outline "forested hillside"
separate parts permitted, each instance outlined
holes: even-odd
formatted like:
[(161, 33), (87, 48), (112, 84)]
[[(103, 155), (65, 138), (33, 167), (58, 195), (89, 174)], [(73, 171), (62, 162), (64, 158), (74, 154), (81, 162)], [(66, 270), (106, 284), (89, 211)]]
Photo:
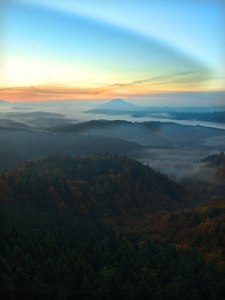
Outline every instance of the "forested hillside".
[(192, 209), (196, 199), (186, 189), (146, 166), (128, 158), (110, 154), (103, 154), (72, 158), (68, 155), (55, 154), (39, 161), (19, 163), (15, 169), (2, 172), (0, 178), (0, 235), (0, 272), (1, 280), (0, 293), (1, 299), (223, 299), (225, 293), (224, 222), (225, 218), (224, 201)]

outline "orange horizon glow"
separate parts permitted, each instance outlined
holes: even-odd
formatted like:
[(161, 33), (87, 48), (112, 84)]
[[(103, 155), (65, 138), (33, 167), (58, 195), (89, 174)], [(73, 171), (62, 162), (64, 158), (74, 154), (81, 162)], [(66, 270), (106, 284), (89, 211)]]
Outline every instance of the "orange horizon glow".
[(119, 87), (112, 85), (107, 86), (98, 88), (72, 87), (65, 87), (65, 88), (52, 85), (48, 85), (44, 85), (25, 87), (12, 87), (4, 88), (0, 89), (0, 95), (1, 99), (6, 101), (13, 102), (25, 102), (48, 101), (73, 100), (92, 100), (92, 101), (105, 99), (122, 98), (135, 98), (136, 95), (145, 95), (169, 93), (197, 92), (204, 92), (223, 91), (223, 89), (205, 89), (205, 87), (201, 89), (198, 87), (194, 87), (188, 88), (184, 86), (179, 88), (179, 89), (175, 86), (165, 85), (162, 89), (162, 86), (158, 85), (144, 87), (132, 86), (131, 88), (127, 87)]

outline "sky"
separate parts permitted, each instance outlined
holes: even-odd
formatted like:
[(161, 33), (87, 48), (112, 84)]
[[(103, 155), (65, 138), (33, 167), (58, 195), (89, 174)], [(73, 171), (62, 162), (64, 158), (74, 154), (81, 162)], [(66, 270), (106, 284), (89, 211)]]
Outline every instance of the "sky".
[(88, 100), (94, 101), (120, 98), (138, 103), (173, 105), (187, 106), (194, 105), (216, 105), (225, 104), (224, 91), (225, 76), (224, 5), (222, 0), (163, 0), (159, 1), (143, 0), (107, 0), (58, 1), (48, 0), (1, 1), (1, 15), (0, 88), (0, 98), (7, 101)]

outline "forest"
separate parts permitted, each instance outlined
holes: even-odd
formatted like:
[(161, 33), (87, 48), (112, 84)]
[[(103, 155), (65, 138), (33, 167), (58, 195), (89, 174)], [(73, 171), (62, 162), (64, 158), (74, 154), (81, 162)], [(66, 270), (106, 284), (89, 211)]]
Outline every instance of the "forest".
[(12, 169), (2, 171), (0, 175), (0, 212), (1, 232), (0, 241), (1, 299), (224, 299), (225, 291), (225, 204), (224, 190), (218, 190), (216, 198), (210, 197), (210, 192), (219, 182), (223, 186), (225, 175), (224, 171), (225, 161), (224, 152), (204, 159), (207, 163), (214, 166), (216, 182), (208, 187), (209, 196), (204, 185), (205, 198), (200, 201), (195, 193), (196, 187), (202, 182), (192, 183), (185, 187), (173, 181), (166, 176), (132, 159), (117, 154), (107, 153), (91, 154), (83, 156), (73, 156), (57, 153), (38, 160), (20, 162)]

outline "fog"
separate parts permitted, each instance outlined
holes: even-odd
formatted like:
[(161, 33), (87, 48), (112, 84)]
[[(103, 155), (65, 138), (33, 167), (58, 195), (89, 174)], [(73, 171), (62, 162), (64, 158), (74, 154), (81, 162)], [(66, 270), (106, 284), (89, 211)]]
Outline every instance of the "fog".
[[(166, 174), (175, 180), (181, 182), (188, 179), (200, 179), (208, 181), (213, 180), (213, 170), (209, 168), (206, 164), (198, 161), (212, 154), (225, 151), (225, 124), (223, 123), (183, 120), (174, 120), (168, 117), (167, 113), (163, 114), (164, 118), (157, 118), (156, 113), (154, 116), (134, 117), (128, 113), (119, 115), (91, 113), (89, 111), (96, 107), (97, 104), (86, 102), (82, 103), (68, 102), (61, 103), (59, 102), (49, 103), (13, 103), (5, 102), (0, 104), (0, 134), (5, 128), (15, 130), (14, 134), (9, 135), (8, 139), (21, 135), (21, 130), (28, 130), (31, 136), (30, 140), (35, 140), (38, 136), (32, 136), (32, 132), (47, 133), (51, 135), (47, 136), (39, 136), (38, 139), (51, 150), (45, 151), (42, 149), (38, 153), (49, 154), (63, 148), (56, 145), (67, 139), (71, 140), (71, 146), (78, 148), (76, 154), (80, 151), (76, 144), (76, 140), (72, 140), (74, 135), (78, 135), (93, 141), (95, 136), (118, 139), (128, 142), (134, 142), (140, 145), (140, 150), (135, 146), (138, 150), (133, 157), (156, 170)], [(26, 136), (23, 147), (18, 145), (7, 151), (5, 144), (2, 160), (8, 152), (13, 156), (23, 159), (38, 158), (38, 154), (29, 156), (29, 140)], [(93, 150), (90, 143), (82, 140), (83, 145), (82, 153), (89, 152)], [(96, 151), (104, 151), (104, 140), (99, 141), (99, 145), (95, 145)], [(129, 144), (124, 144), (120, 152), (124, 149), (124, 154), (130, 155), (129, 148)], [(114, 153), (119, 142), (110, 140)], [(65, 150), (70, 153), (75, 153), (68, 143)], [(0, 135), (0, 142), (5, 143), (5, 132)], [(25, 155), (18, 155), (19, 147), (27, 154)], [(110, 152), (110, 146), (108, 145), (106, 149)], [(77, 124), (85, 122), (81, 127)], [(52, 140), (54, 146), (49, 147)], [(67, 133), (67, 138), (62, 136)], [(96, 122), (89, 122), (96, 119)], [(13, 140), (10, 145), (14, 145)]]
[(141, 155), (136, 159), (145, 164), (147, 164), (152, 168), (163, 173), (167, 174), (168, 176), (176, 181), (181, 182), (191, 179), (192, 180), (197, 180), (212, 181), (214, 172), (213, 168), (208, 167), (206, 163), (198, 162), (203, 158), (215, 153), (211, 151), (196, 151), (173, 149), (151, 149), (149, 150), (145, 150), (140, 153)]
[[(65, 121), (68, 120), (73, 123), (86, 122), (86, 121), (103, 119), (110, 120), (125, 120), (131, 122), (141, 122), (152, 121), (169, 122), (173, 122), (177, 124), (195, 126), (199, 125), (201, 126), (217, 128), (225, 129), (225, 123), (217, 122), (210, 122), (198, 120), (182, 120), (172, 119), (167, 112), (155, 113), (144, 114), (143, 116), (137, 114), (132, 115), (129, 111), (128, 113), (122, 112), (116, 114), (112, 112), (112, 114), (89, 113), (90, 111), (98, 107), (99, 102), (94, 103), (92, 102), (76, 102), (67, 101), (63, 102), (54, 102), (20, 103), (13, 103), (7, 102), (7, 105), (0, 105), (0, 118), (6, 117), (15, 121), (21, 121), (19, 114), (23, 113), (27, 113), (27, 116), (31, 112), (43, 112), (56, 113), (61, 115)], [(28, 122), (27, 118), (23, 117), (23, 121), (28, 125), (26, 122)], [(165, 110), (167, 109), (171, 112), (171, 108), (165, 108)], [(159, 108), (161, 110), (164, 108)], [(29, 123), (31, 126), (33, 125)]]

